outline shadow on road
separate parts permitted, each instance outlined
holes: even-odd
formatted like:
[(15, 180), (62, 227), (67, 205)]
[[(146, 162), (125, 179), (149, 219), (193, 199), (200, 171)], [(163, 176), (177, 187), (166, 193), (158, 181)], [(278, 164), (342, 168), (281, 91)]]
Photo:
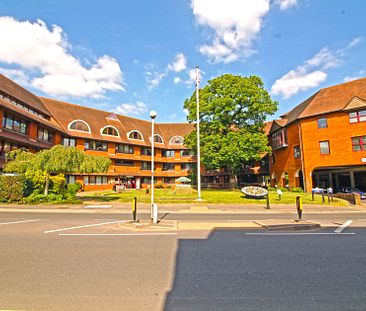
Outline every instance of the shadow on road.
[(175, 277), (172, 290), (167, 294), (164, 311), (181, 310), (305, 310), (362, 310), (366, 304), (366, 273), (364, 267), (366, 256), (364, 249), (365, 235), (286, 236), (254, 236), (246, 235), (247, 230), (215, 229), (206, 240), (188, 239), (180, 240), (176, 260)]

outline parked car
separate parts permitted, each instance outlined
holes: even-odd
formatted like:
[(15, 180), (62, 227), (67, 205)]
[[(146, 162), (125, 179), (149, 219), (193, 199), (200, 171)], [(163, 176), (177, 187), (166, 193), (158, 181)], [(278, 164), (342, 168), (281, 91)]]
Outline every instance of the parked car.
[(366, 199), (366, 193), (357, 188), (345, 187), (343, 187), (339, 189), (338, 192), (343, 193), (357, 193), (359, 194), (361, 199)]

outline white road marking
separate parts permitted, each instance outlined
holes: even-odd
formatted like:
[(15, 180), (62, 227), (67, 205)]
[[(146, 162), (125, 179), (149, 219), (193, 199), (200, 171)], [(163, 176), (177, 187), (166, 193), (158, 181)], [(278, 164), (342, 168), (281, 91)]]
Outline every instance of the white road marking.
[(113, 206), (111, 205), (87, 205), (89, 206), (84, 206), (84, 208), (110, 208)]
[(34, 222), (41, 220), (39, 219), (34, 219), (32, 220), (15, 221), (11, 222), (0, 223), (0, 225), (4, 225), (15, 224), (21, 223)]
[(340, 233), (347, 227), (352, 224), (353, 221), (351, 220), (349, 220), (347, 221), (335, 230), (334, 232), (339, 234)]
[(344, 233), (326, 232), (321, 233), (317, 232), (311, 232), (307, 233), (303, 232), (282, 233), (256, 233), (252, 232), (254, 233), (246, 233), (246, 235), (253, 235), (272, 236), (285, 236), (290, 235), (288, 236), (295, 235), (353, 235), (356, 233)]
[(46, 233), (50, 233), (54, 232), (65, 231), (74, 229), (90, 227), (105, 225), (107, 224), (118, 223), (129, 222), (126, 220), (122, 221), (122, 220), (118, 221), (106, 222), (102, 223), (92, 224), (80, 226), (71, 227), (59, 229), (52, 230), (46, 231), (43, 232)]
[(119, 233), (121, 234), (115, 233), (108, 234), (88, 233), (73, 234), (71, 233), (61, 233), (57, 235), (62, 236), (142, 236), (161, 235), (176, 235), (177, 233), (175, 232), (173, 233), (124, 233)]

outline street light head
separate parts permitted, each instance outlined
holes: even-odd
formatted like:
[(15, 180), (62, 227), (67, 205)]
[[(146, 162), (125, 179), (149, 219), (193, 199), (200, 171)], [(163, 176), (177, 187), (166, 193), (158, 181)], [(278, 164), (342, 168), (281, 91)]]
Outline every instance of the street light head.
[(153, 110), (152, 112), (151, 110), (149, 114), (151, 119), (155, 119), (157, 116), (157, 112)]

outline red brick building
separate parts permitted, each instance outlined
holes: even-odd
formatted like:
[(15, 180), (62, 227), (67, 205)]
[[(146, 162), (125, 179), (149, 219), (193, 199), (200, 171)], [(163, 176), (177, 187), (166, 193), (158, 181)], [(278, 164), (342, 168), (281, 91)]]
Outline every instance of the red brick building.
[(270, 172), (271, 184), (283, 187), (301, 187), (308, 192), (315, 187), (338, 189), (345, 186), (356, 187), (366, 190), (366, 78), (361, 79), (322, 89), (287, 113), (281, 116), (280, 120), (274, 120), (269, 135), (271, 145), (273, 150), (270, 162)]
[[(135, 188), (146, 187), (151, 181), (151, 122), (125, 116), (45, 98), (38, 97), (4, 76), (0, 74), (0, 117), (2, 121), (0, 125), (0, 167), (4, 164), (6, 153), (15, 148), (24, 147), (33, 152), (60, 144), (67, 146), (74, 146), (89, 154), (108, 157), (112, 160), (112, 164), (107, 173), (101, 174), (77, 174), (67, 176), (68, 182), (79, 181), (85, 190), (100, 189), (111, 189), (115, 183), (123, 183), (126, 187)], [(157, 123), (155, 127), (155, 170), (156, 182), (166, 185), (174, 183), (176, 178), (187, 175), (191, 166), (196, 160), (194, 153), (183, 145), (183, 137), (193, 130), (193, 125), (186, 123)]]
[[(134, 188), (147, 187), (151, 180), (151, 122), (104, 111), (46, 98), (38, 97), (4, 76), (0, 74), (0, 152), (0, 168), (5, 164), (6, 153), (13, 149), (22, 147), (34, 152), (51, 147), (57, 144), (76, 147), (88, 154), (108, 157), (113, 161), (107, 173), (99, 174), (73, 174), (66, 176), (69, 183), (80, 182), (85, 190), (102, 189), (110, 189), (116, 184), (123, 184), (127, 187)], [(188, 171), (196, 161), (195, 153), (183, 146), (183, 138), (194, 129), (194, 125), (186, 123), (156, 123), (155, 128), (155, 179), (157, 183), (166, 186), (174, 183), (177, 178), (188, 175)], [(241, 184), (260, 181), (268, 174), (268, 166), (265, 157), (264, 160), (243, 165), (243, 171), (240, 177)], [(208, 172), (202, 168), (203, 187), (226, 188), (229, 184), (229, 175), (223, 171)]]

